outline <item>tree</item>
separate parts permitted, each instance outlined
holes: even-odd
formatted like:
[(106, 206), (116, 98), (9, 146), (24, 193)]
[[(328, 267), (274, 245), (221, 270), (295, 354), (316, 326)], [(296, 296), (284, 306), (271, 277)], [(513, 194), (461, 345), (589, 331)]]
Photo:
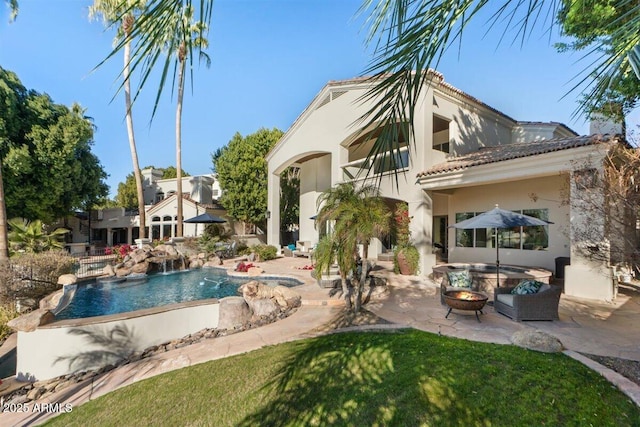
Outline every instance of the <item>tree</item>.
[(225, 147), (212, 155), (215, 170), (223, 191), (220, 202), (232, 218), (257, 225), (262, 225), (266, 222), (267, 199), (267, 165), (265, 156), (284, 133), (276, 128), (270, 130), (262, 128), (256, 132), (244, 137), (237, 132)]
[(54, 249), (62, 249), (65, 245), (61, 240), (62, 236), (70, 231), (63, 228), (58, 228), (49, 233), (46, 232), (42, 223), (40, 220), (29, 221), (21, 218), (14, 218), (8, 221), (10, 229), (9, 238), (13, 252), (24, 251), (28, 253), (36, 253), (43, 252)]
[(144, 240), (146, 231), (146, 224), (142, 177), (138, 159), (133, 123), (130, 77), (131, 65), (131, 53), (132, 33), (136, 20), (145, 6), (145, 0), (94, 0), (94, 4), (89, 9), (89, 14), (91, 18), (101, 15), (106, 26), (118, 25), (117, 31), (116, 42), (119, 40), (123, 42), (124, 64), (122, 73), (125, 98), (127, 133), (134, 172), (139, 215), (139, 238)]
[[(572, 218), (573, 227), (565, 232), (571, 233), (571, 240), (579, 243), (574, 247), (582, 257), (611, 265), (628, 267), (640, 272), (640, 259), (638, 255), (638, 237), (635, 226), (640, 218), (640, 152), (636, 149), (630, 149), (626, 144), (617, 142), (603, 145), (603, 169), (598, 173), (598, 167), (590, 160), (573, 162), (573, 179), (563, 193), (562, 203), (571, 207), (572, 211), (585, 212), (582, 218)], [(533, 194), (534, 201), (537, 195)]]
[[(633, 4), (617, 5), (611, 0), (584, 0), (574, 1), (564, 0), (559, 11), (557, 20), (564, 35), (568, 36), (573, 39), (571, 43), (557, 43), (556, 47), (559, 52), (572, 51), (582, 51), (595, 45), (606, 53), (615, 51), (624, 40), (614, 39), (616, 23), (626, 20), (632, 8)], [(608, 75), (594, 76), (595, 84), (592, 91), (598, 91), (600, 96), (584, 96), (581, 102), (581, 108), (587, 114), (599, 113), (616, 122), (624, 124), (626, 115), (636, 107), (640, 93), (640, 79), (632, 72), (620, 74), (613, 80)]]
[(84, 114), (84, 110), (76, 104), (70, 108), (53, 102), (49, 96), (26, 90), (20, 83), (15, 74), (0, 68), (0, 87), (13, 91), (13, 96), (5, 98), (13, 100), (12, 109), (13, 113), (5, 116), (6, 125), (3, 138), (6, 143), (1, 147), (5, 203), (8, 217), (20, 217), (32, 220), (39, 219), (46, 223), (67, 215), (74, 210), (89, 206), (107, 195), (108, 188), (104, 181), (107, 176), (96, 156), (92, 152), (94, 126)]
[(125, 181), (118, 184), (117, 192), (115, 200), (117, 205), (126, 209), (135, 209), (139, 207), (136, 185), (136, 178), (134, 173), (129, 173), (126, 178)]
[[(316, 225), (334, 221), (333, 231), (324, 238), (325, 242), (316, 249), (317, 257), (317, 273), (327, 271), (333, 257), (337, 259), (341, 273), (343, 293), (348, 307), (350, 307), (350, 294), (346, 288), (346, 277), (350, 275), (355, 294), (354, 299), (354, 311), (358, 314), (362, 301), (362, 293), (369, 272), (368, 249), (371, 240), (375, 237), (381, 237), (389, 233), (391, 213), (374, 185), (363, 185), (358, 188), (352, 183), (343, 183), (325, 191), (318, 197), (317, 204), (319, 211), (316, 220)], [(363, 246), (363, 259), (359, 263), (358, 244)]]
[[(401, 0), (364, 0), (360, 13), (366, 14), (369, 33), (367, 43), (375, 48), (373, 58), (365, 73), (372, 75), (372, 88), (362, 97), (363, 101), (370, 101), (374, 104), (362, 117), (362, 129), (377, 128), (380, 133), (367, 157), (374, 165), (376, 158), (394, 165), (400, 146), (397, 132), (406, 132), (412, 135), (412, 123), (421, 91), (430, 85), (436, 75), (428, 70), (438, 66), (440, 60), (450, 47), (462, 42), (463, 31), (473, 19), (495, 3), (479, 0), (464, 0), (460, 1), (436, 0), (409, 1)], [(623, 17), (607, 24), (611, 39), (617, 41), (612, 49), (600, 39), (589, 52), (598, 55), (578, 85), (601, 81), (617, 81), (622, 76), (631, 74), (640, 79), (640, 4), (621, 0), (613, 0), (614, 7), (628, 7)], [(553, 25), (548, 18), (557, 16), (559, 3), (550, 1), (523, 2), (508, 0), (496, 6), (488, 22), (490, 29), (514, 30), (523, 43), (537, 25)], [(588, 95), (592, 103), (597, 104), (604, 98), (606, 86), (596, 85)]]
[(210, 59), (202, 49), (208, 48), (208, 40), (203, 36), (206, 32), (206, 25), (201, 22), (193, 22), (193, 9), (190, 5), (186, 5), (180, 12), (179, 17), (174, 27), (175, 31), (170, 37), (166, 44), (171, 56), (175, 55), (177, 62), (177, 88), (178, 92), (177, 96), (176, 117), (176, 173), (177, 221), (177, 237), (183, 237), (183, 202), (181, 156), (182, 139), (181, 141), (182, 119), (183, 99), (186, 67), (187, 63), (188, 53), (193, 51), (194, 47), (198, 49), (200, 54), (200, 59), (204, 59), (207, 67), (210, 65)]
[[(177, 171), (175, 167), (174, 166), (170, 166), (165, 168), (160, 168), (163, 172), (162, 179), (170, 179), (177, 178)], [(182, 177), (186, 177), (191, 176), (187, 171), (181, 170), (181, 173)]]
[[(134, 173), (131, 173), (126, 176), (125, 181), (118, 184), (117, 192), (115, 200), (115, 205), (129, 209), (135, 209), (139, 207), (137, 194), (136, 179)], [(142, 169), (152, 168), (163, 171), (162, 179), (175, 179), (177, 175), (175, 166), (170, 166), (166, 168), (156, 168), (153, 166), (147, 166)], [(189, 176), (191, 175), (183, 170), (182, 173), (183, 176)]]
[(282, 230), (289, 230), (293, 225), (297, 225), (299, 222), (300, 183), (300, 169), (296, 167), (289, 167), (281, 174), (280, 179), (280, 225)]

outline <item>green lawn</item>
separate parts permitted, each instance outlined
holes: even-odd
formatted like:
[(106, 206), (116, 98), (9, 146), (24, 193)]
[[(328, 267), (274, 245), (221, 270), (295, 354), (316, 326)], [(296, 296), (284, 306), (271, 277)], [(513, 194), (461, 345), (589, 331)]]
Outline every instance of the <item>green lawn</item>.
[(601, 376), (562, 354), (544, 354), (515, 347), (481, 343), (438, 336), (420, 331), (405, 330), (397, 332), (342, 333), (265, 348), (247, 354), (210, 362), (172, 372), (137, 383), (92, 401), (52, 420), (48, 425), (73, 426), (265, 426), (269, 425), (444, 426), (640, 426), (640, 409)]

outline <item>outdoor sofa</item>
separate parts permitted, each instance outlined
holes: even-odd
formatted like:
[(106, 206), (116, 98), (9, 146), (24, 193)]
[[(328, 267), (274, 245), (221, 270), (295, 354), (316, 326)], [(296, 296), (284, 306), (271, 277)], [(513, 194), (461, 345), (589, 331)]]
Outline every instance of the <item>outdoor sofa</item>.
[(494, 307), (495, 311), (507, 316), (516, 321), (529, 320), (559, 320), (558, 309), (560, 297), (562, 292), (561, 287), (547, 284), (543, 284), (536, 293), (528, 294), (513, 294), (512, 292), (515, 287), (499, 287), (494, 290)]

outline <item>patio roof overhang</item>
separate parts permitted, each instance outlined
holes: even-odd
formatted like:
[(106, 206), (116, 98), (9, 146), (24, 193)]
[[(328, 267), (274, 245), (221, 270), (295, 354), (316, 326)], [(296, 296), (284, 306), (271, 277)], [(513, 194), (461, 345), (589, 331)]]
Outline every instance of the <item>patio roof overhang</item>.
[(420, 176), (417, 180), (417, 184), (424, 190), (435, 191), (521, 180), (556, 175), (568, 172), (588, 162), (594, 167), (599, 167), (605, 154), (604, 150), (598, 149), (594, 146), (584, 146), (571, 149), (523, 157), (485, 164), (470, 166), (453, 170)]

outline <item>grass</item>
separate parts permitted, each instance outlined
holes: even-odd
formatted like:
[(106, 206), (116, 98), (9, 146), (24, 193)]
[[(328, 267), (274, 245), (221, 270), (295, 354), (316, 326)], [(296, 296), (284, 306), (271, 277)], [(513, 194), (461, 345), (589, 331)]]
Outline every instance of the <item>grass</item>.
[(385, 426), (640, 426), (640, 409), (605, 379), (581, 364), (561, 354), (544, 354), (519, 348), (449, 338), (413, 330), (397, 332), (342, 333), (268, 347), (242, 355), (205, 363), (165, 374), (123, 388), (76, 408), (70, 413), (55, 417), (47, 426), (130, 426), (134, 425), (185, 426), (298, 426), (321, 425)]

